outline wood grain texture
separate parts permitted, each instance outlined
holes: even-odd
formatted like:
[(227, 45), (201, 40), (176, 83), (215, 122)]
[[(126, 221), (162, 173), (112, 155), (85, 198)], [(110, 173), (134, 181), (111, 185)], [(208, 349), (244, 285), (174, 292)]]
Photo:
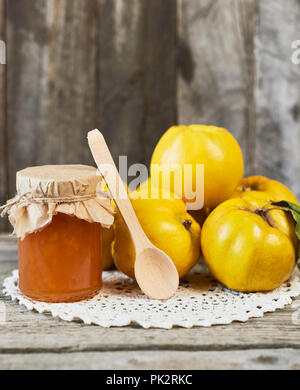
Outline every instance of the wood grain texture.
[[(119, 155), (127, 155), (130, 163), (143, 160), (140, 140), (142, 136), (143, 110), (143, 96), (141, 82), (141, 66), (138, 48), (141, 27), (140, 22), (141, 2), (137, 0), (126, 1), (122, 0), (115, 1), (105, 0), (99, 0), (99, 23), (98, 44), (100, 56), (99, 69), (99, 107), (99, 128), (107, 138), (108, 144), (117, 165)], [(132, 145), (136, 146), (132, 150)]]
[(43, 369), (46, 370), (63, 370), (68, 369), (75, 370), (107, 370), (111, 369), (118, 370), (219, 370), (247, 370), (251, 369), (274, 370), (299, 370), (300, 366), (300, 357), (298, 351), (291, 349), (271, 349), (269, 350), (231, 351), (200, 351), (196, 352), (190, 351), (129, 351), (111, 352), (57, 353), (4, 354), (0, 354), (0, 368), (10, 370), (21, 369), (28, 370), (32, 369), (39, 370)]
[[(132, 326), (126, 327), (105, 329), (98, 326), (91, 326), (73, 322), (68, 323), (45, 315), (32, 312), (5, 297), (1, 296), (1, 300), (6, 306), (6, 323), (1, 327), (0, 354), (45, 353), (103, 352), (132, 351), (183, 351), (187, 352), (214, 351), (236, 351), (277, 349), (279, 357), (281, 349), (293, 349), (298, 350), (300, 346), (300, 325), (299, 316), (295, 315), (300, 306), (300, 298), (296, 299), (293, 304), (275, 312), (265, 314), (263, 318), (256, 318), (243, 323), (235, 322), (226, 326), (198, 327), (189, 329), (175, 328), (169, 330), (159, 329), (144, 329)], [(16, 258), (12, 262), (12, 256), (7, 253), (7, 242), (2, 235), (2, 244), (0, 244), (0, 285), (17, 265)]]
[[(127, 155), (129, 164), (140, 162), (149, 163), (154, 146), (165, 130), (174, 123), (207, 123), (226, 127), (238, 138), (244, 152), (247, 174), (262, 174), (283, 181), (300, 197), (300, 108), (299, 101), (300, 66), (291, 63), (291, 42), (299, 38), (300, 4), (298, 0), (91, 0), (12, 0), (8, 1), (0, 0), (0, 36), (7, 36), (8, 65), (0, 67), (0, 203), (15, 192), (15, 171), (30, 165), (53, 163), (93, 163), (86, 141), (86, 132), (98, 126), (106, 137), (116, 163), (119, 155)], [(6, 230), (8, 223), (0, 220), (0, 231)], [(8, 18), (5, 23), (4, 8), (6, 2)], [(7, 95), (4, 89), (7, 77)]]
[(255, 76), (254, 39), (256, 11), (257, 5), (256, 0), (206, 0), (202, 1), (194, 0), (180, 0), (179, 49), (179, 84), (178, 101), (179, 122), (184, 124), (201, 123), (225, 127), (237, 138), (243, 150), (247, 172), (251, 171), (253, 164), (253, 151), (255, 140), (255, 123), (254, 119), (255, 99), (254, 94)]
[[(300, 305), (300, 298), (296, 299), (292, 305), (272, 313), (268, 313), (262, 318), (251, 319), (245, 323), (236, 322), (225, 326), (215, 326), (207, 328), (199, 327), (190, 329), (174, 328), (169, 330), (159, 329), (143, 329), (139, 327), (104, 328), (72, 322), (68, 323), (45, 315), (32, 312), (0, 294), (0, 302), (6, 306), (6, 322), (0, 325), (0, 368), (14, 369), (19, 368), (30, 369), (55, 368), (59, 369), (76, 368), (98, 369), (102, 368), (123, 369), (181, 369), (185, 368), (190, 369), (243, 369), (247, 368), (258, 369), (299, 369), (300, 327), (299, 316), (294, 316)], [(17, 267), (16, 240), (0, 234), (0, 284)]]
[(273, 0), (259, 1), (258, 18), (258, 26), (256, 38), (256, 54), (258, 81), (258, 85), (256, 93), (257, 105), (257, 134), (255, 156), (255, 171), (259, 173), (279, 180), (288, 185), (300, 199), (300, 72), (300, 65), (293, 65), (291, 58), (293, 52), (291, 45), (293, 41), (299, 39), (300, 33), (300, 3), (296, 0), (277, 1)]
[[(170, 330), (156, 329), (143, 329), (138, 327), (104, 328), (76, 323), (69, 323), (40, 314), (32, 312), (2, 296), (1, 301), (6, 306), (6, 323), (0, 326), (1, 335), (0, 342), (0, 368), (49, 369), (85, 368), (90, 369), (110, 368), (115, 369), (149, 369), (153, 368), (164, 369), (213, 369), (242, 369), (246, 368), (263, 369), (299, 369), (299, 342), (300, 324), (293, 324), (291, 319), (296, 307), (290, 306), (283, 310), (268, 314), (262, 318), (249, 320), (245, 323), (233, 323), (229, 325), (190, 329), (176, 328)], [(16, 267), (16, 263), (3, 260), (0, 264), (0, 283)], [(299, 298), (294, 304), (299, 308)]]
[[(8, 191), (10, 196), (15, 192), (15, 172), (27, 166), (51, 163), (93, 163), (85, 138), (87, 130), (100, 126), (108, 141), (115, 159), (120, 155), (128, 155), (129, 163), (149, 161), (154, 146), (160, 136), (176, 119), (176, 1), (170, 0), (133, 1), (119, 0), (77, 0), (42, 0), (33, 3), (29, 0), (10, 0), (8, 4), (8, 57), (10, 65), (8, 69), (8, 125), (9, 131), (7, 164), (9, 175)], [(1, 181), (1, 191), (6, 191), (7, 185)]]
[(169, 127), (177, 123), (177, 25), (177, 0), (144, 0), (142, 9), (141, 22), (144, 27), (142, 33), (141, 40), (139, 48), (143, 66), (143, 90), (144, 100), (143, 143), (144, 163), (149, 164), (155, 146), (160, 138)]
[[(6, 77), (7, 65), (0, 64), (0, 205), (4, 204), (7, 198), (8, 194), (8, 177), (7, 154), (7, 98)], [(6, 42), (6, 0), (0, 0), (0, 40)], [(6, 219), (0, 219), (0, 232), (8, 230), (8, 224)]]
[(4, 233), (0, 233), (0, 262), (3, 261), (12, 261), (16, 263), (18, 254), (17, 247), (17, 238), (14, 236), (9, 236), (8, 234)]
[(119, 155), (128, 155), (128, 164), (149, 162), (154, 146), (164, 131), (176, 121), (176, 0), (129, 0), (100, 0), (99, 19), (99, 50), (100, 54), (99, 79), (99, 127), (106, 137), (113, 156), (116, 162)]
[(96, 126), (96, 103), (97, 89), (95, 82), (97, 61), (95, 1), (43, 0), (33, 2), (29, 0), (9, 0), (8, 5), (8, 27), (7, 31), (8, 49), (8, 121), (9, 133), (8, 146), (9, 190), (10, 196), (15, 190), (15, 172), (27, 166), (51, 163), (93, 163), (86, 141), (86, 131)]

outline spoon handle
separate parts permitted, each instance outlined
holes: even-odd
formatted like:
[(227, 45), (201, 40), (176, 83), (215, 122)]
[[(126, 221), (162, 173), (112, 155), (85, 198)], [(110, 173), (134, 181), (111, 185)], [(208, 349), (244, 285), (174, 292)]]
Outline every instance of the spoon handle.
[(105, 181), (113, 198), (114, 199), (123, 218), (129, 230), (136, 249), (136, 254), (140, 253), (144, 248), (152, 245), (142, 228), (138, 220), (128, 196), (125, 188), (105, 140), (102, 134), (99, 130), (95, 129), (88, 133), (88, 143), (99, 170)]

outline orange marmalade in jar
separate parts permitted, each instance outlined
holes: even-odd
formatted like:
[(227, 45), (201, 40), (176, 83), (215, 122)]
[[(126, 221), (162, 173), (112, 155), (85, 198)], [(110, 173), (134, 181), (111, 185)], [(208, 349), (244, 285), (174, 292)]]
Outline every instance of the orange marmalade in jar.
[(69, 165), (51, 166), (44, 166), (27, 168), (17, 173), (17, 195), (13, 200), (8, 201), (4, 212), (8, 213), (18, 239), (19, 263), (19, 288), (24, 295), (35, 300), (50, 302), (72, 302), (90, 298), (97, 294), (101, 287), (101, 225), (108, 227), (113, 223), (112, 208), (109, 198), (97, 188), (100, 181), (95, 168), (81, 165)]

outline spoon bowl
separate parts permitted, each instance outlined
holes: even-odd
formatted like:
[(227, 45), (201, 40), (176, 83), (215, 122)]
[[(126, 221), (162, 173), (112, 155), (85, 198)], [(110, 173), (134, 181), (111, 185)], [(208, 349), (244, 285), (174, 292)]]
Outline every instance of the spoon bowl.
[(155, 299), (162, 299), (160, 300), (168, 299), (174, 295), (178, 287), (179, 279), (177, 270), (169, 256), (157, 247), (153, 246), (144, 249), (136, 256), (134, 269), (135, 271), (135, 277), (138, 284), (142, 291), (149, 297)]

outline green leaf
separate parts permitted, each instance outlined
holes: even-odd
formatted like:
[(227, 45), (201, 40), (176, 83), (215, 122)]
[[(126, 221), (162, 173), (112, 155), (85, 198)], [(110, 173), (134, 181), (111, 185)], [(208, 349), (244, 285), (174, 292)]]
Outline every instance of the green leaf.
[[(285, 201), (283, 201), (285, 200), (277, 202), (271, 201), (271, 204), (277, 206), (286, 211), (290, 212), (296, 224), (295, 231), (297, 237), (300, 242), (300, 206), (295, 204), (291, 202)], [(298, 257), (299, 259), (300, 257), (300, 244), (299, 242)]]
[(284, 208), (288, 208), (286, 209), (292, 210), (299, 214), (300, 214), (300, 205), (297, 205), (291, 202), (290, 202), (283, 200), (284, 201), (274, 202), (276, 201), (271, 201), (272, 204)]

